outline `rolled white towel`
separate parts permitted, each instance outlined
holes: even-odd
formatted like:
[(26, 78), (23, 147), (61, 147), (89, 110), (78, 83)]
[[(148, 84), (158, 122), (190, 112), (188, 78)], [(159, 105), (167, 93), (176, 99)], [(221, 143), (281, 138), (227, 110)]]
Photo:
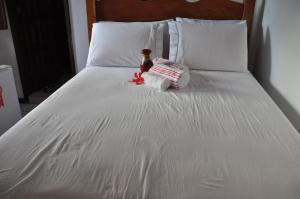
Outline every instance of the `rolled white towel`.
[(144, 81), (145, 85), (150, 87), (155, 88), (161, 91), (165, 91), (170, 87), (171, 83), (172, 82), (168, 79), (157, 75), (152, 73), (146, 72), (145, 71), (142, 75), (142, 76), (144, 79)]

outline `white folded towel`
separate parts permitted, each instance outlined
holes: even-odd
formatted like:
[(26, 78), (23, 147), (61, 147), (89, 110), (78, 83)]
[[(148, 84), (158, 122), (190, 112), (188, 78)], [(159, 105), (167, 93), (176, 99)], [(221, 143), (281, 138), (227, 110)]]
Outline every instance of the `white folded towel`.
[(157, 58), (153, 60), (154, 66), (150, 68), (149, 72), (168, 79), (171, 81), (171, 86), (177, 89), (179, 89), (183, 88), (187, 86), (190, 80), (190, 75), (189, 68), (183, 65), (175, 63), (165, 59), (159, 58)]
[(190, 80), (190, 72), (188, 67), (184, 66), (182, 75), (181, 76), (177, 82), (178, 87), (176, 88), (181, 89), (185, 87), (189, 84)]
[(170, 87), (171, 83), (172, 82), (168, 79), (157, 75), (152, 73), (146, 72), (145, 71), (142, 75), (142, 76), (144, 79), (144, 81), (145, 85), (150, 87), (155, 88), (161, 91), (165, 91)]

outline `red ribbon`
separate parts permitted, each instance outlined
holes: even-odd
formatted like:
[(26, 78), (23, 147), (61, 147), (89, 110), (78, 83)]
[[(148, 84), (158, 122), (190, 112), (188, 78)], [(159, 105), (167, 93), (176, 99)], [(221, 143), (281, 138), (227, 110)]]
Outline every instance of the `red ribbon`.
[(1, 86), (0, 87), (0, 108), (3, 107), (4, 107), (4, 103), (3, 94), (3, 90)]
[(144, 83), (144, 78), (142, 76), (142, 72), (138, 73), (134, 73), (134, 78), (131, 80), (128, 81), (136, 84), (136, 85), (140, 85)]

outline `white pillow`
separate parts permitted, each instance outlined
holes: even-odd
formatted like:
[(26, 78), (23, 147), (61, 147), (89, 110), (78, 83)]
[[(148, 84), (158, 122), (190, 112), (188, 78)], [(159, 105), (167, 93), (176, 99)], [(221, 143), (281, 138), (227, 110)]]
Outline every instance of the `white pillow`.
[(124, 66), (139, 67), (141, 60), (141, 49), (148, 48), (152, 50), (152, 57), (162, 57), (163, 47), (163, 33), (166, 23), (154, 23), (134, 22), (130, 23), (118, 22), (100, 22), (93, 24), (92, 36), (87, 64), (87, 66)]
[(169, 29), (168, 22), (171, 22), (175, 20), (171, 19), (169, 20), (162, 21), (160, 22), (161, 24), (163, 21), (164, 26), (163, 41), (163, 55), (162, 57), (166, 59), (169, 59), (170, 42), (170, 38)]
[(207, 70), (234, 71), (242, 72), (247, 71), (248, 54), (247, 45), (247, 26), (246, 21), (224, 21), (202, 20), (197, 20), (197, 22), (188, 21), (190, 22), (181, 21), (173, 22), (169, 22), (170, 42), (170, 53), (169, 58), (170, 60), (187, 66), (192, 69)]
[(205, 22), (209, 23), (207, 22), (214, 23), (238, 23), (242, 21), (240, 20), (208, 20), (198, 19), (186, 18), (176, 17), (176, 21), (181, 22)]
[[(169, 30), (168, 23), (174, 21), (174, 19), (170, 19), (166, 20), (159, 21), (147, 22), (140, 22), (142, 23), (146, 23), (161, 24), (160, 27), (161, 28), (163, 28), (163, 53), (162, 57), (166, 59), (170, 58), (169, 57), (170, 40)], [(103, 21), (99, 23), (110, 23), (113, 21)], [(117, 23), (119, 22), (114, 22)], [(120, 22), (123, 23), (125, 22)]]

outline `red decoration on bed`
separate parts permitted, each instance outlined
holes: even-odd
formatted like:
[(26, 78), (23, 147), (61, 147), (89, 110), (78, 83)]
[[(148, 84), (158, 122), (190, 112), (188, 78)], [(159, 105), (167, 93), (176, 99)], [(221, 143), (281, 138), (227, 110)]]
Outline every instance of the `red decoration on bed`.
[(0, 108), (3, 107), (4, 107), (4, 101), (2, 93), (4, 92), (2, 92), (3, 90), (1, 86), (0, 87)]
[(142, 76), (142, 72), (138, 73), (136, 73), (138, 72), (134, 73), (134, 78), (131, 80), (128, 81), (131, 82), (137, 85), (140, 85), (144, 83), (144, 78)]

